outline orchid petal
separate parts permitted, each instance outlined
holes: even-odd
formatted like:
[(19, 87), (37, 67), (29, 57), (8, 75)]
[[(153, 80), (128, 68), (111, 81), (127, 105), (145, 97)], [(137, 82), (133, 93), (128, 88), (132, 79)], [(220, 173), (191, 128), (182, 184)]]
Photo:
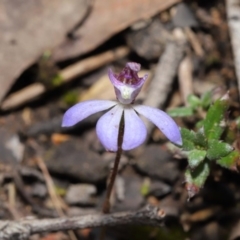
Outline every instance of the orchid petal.
[[(113, 84), (117, 99), (123, 104), (129, 104), (133, 102), (139, 93), (144, 83), (148, 76), (147, 74), (142, 78), (138, 78), (138, 76), (136, 74), (137, 82), (134, 84), (127, 84), (120, 81), (117, 78), (114, 74), (111, 69), (109, 69), (108, 74), (110, 80), (112, 84)], [(134, 63), (130, 63), (133, 65), (130, 67), (135, 68), (133, 67), (137, 68), (137, 66), (134, 66)]]
[(116, 78), (112, 70), (113, 69), (109, 69), (108, 71), (108, 75), (110, 80), (114, 87), (124, 86), (126, 84), (124, 84)]
[(143, 122), (132, 108), (130, 109), (125, 109), (124, 112), (124, 124), (125, 122), (124, 130), (124, 134), (122, 148), (124, 150), (130, 150), (142, 144), (145, 140), (147, 135), (147, 131), (146, 127)]
[(72, 126), (91, 115), (100, 111), (102, 111), (110, 108), (117, 104), (115, 101), (103, 100), (92, 100), (88, 101), (85, 101), (77, 104), (67, 110), (63, 117), (62, 126), (64, 127), (68, 127)]
[(169, 115), (162, 111), (158, 109), (146, 106), (141, 106), (135, 106), (134, 108), (138, 113), (142, 115), (148, 119), (157, 126), (170, 141), (178, 145), (182, 145), (182, 140), (179, 128), (172, 118)]
[(106, 150), (110, 151), (115, 152), (118, 150), (118, 135), (120, 123), (121, 118), (123, 113), (123, 109), (122, 106), (118, 105), (116, 106), (106, 113), (98, 120), (96, 128), (97, 135), (100, 141), (106, 149)]
[(132, 70), (136, 72), (139, 72), (141, 68), (141, 65), (138, 63), (132, 62), (128, 62), (127, 64), (126, 62), (126, 67), (128, 67)]

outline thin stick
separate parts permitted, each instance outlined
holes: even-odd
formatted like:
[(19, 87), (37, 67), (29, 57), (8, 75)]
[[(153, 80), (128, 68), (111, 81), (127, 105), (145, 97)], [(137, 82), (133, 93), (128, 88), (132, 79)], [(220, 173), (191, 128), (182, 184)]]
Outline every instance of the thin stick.
[(95, 214), (76, 217), (68, 218), (68, 217), (53, 219), (36, 219), (16, 221), (0, 221), (0, 239), (12, 239), (25, 240), (29, 239), (30, 235), (38, 233), (71, 230), (88, 228), (108, 226), (127, 225), (137, 225), (160, 226), (163, 222), (165, 215), (164, 211), (156, 207), (148, 206), (138, 211), (132, 212), (121, 212), (110, 214)]
[(4, 110), (9, 110), (12, 108), (17, 107), (29, 101), (29, 100), (33, 100), (38, 96), (39, 96), (45, 92), (46, 92), (46, 87), (41, 83), (34, 83), (26, 87), (25, 88), (13, 93), (7, 97), (7, 99), (2, 102), (1, 109)]
[(193, 93), (193, 85), (192, 68), (193, 70), (192, 62), (190, 56), (186, 55), (182, 60), (179, 66), (178, 73), (178, 78), (180, 89), (181, 95), (183, 99), (185, 106), (189, 105), (188, 104), (187, 99), (189, 95)]
[(185, 27), (184, 30), (189, 41), (193, 49), (197, 56), (202, 57), (204, 56), (204, 51), (199, 40), (196, 35), (191, 28), (187, 27)]

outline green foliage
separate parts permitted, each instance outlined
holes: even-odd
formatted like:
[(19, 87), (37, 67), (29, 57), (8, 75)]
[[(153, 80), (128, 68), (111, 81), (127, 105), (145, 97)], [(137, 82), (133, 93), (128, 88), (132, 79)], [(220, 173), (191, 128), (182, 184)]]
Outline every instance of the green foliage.
[[(225, 141), (223, 133), (228, 126), (227, 125), (226, 113), (229, 106), (229, 98), (227, 94), (222, 98), (215, 101), (208, 109), (205, 119), (201, 121), (201, 127), (196, 132), (183, 128), (181, 130), (182, 137), (183, 141), (182, 150), (187, 154), (189, 167), (185, 173), (186, 187), (190, 198), (195, 195), (204, 184), (210, 173), (211, 164), (214, 162), (225, 168), (232, 169), (236, 168), (236, 165), (239, 160), (240, 156), (239, 152), (234, 150), (230, 143)], [(188, 100), (193, 109), (197, 107), (206, 107), (211, 103), (210, 94), (206, 93), (200, 99), (193, 96), (189, 96)]]
[(205, 129), (201, 128), (196, 132), (196, 137), (195, 144), (200, 147), (207, 148), (208, 144), (208, 142), (206, 136), (204, 134), (204, 130)]
[(205, 150), (201, 150), (195, 149), (193, 150), (188, 152), (188, 161), (190, 168), (194, 169), (195, 168), (205, 159), (206, 155), (207, 152)]
[(195, 132), (189, 130), (184, 128), (181, 128), (181, 132), (183, 143), (182, 148), (184, 149), (182, 150), (189, 151), (195, 149), (194, 140), (195, 142), (196, 137)]
[(209, 139), (208, 146), (207, 155), (206, 155), (208, 159), (212, 160), (216, 160), (222, 157), (224, 157), (230, 153), (233, 149), (233, 147), (227, 143), (221, 142), (219, 140), (211, 139), (210, 141)]
[(188, 96), (187, 100), (188, 106), (186, 107), (180, 107), (168, 110), (168, 114), (173, 117), (185, 117), (192, 116), (196, 113), (197, 113), (199, 109), (206, 109), (210, 106), (211, 102), (211, 92), (206, 92), (208, 93), (203, 94), (201, 98), (198, 97), (192, 94)]
[(235, 170), (237, 162), (239, 161), (240, 157), (239, 152), (236, 151), (232, 151), (231, 153), (226, 156), (221, 158), (217, 160), (217, 164), (218, 164), (223, 167), (230, 169), (234, 169)]
[(212, 101), (211, 96), (211, 92), (209, 91), (205, 93), (204, 93), (201, 98), (201, 106), (206, 109), (207, 108), (209, 107)]
[(191, 108), (193, 107), (181, 107), (177, 108), (168, 110), (168, 114), (173, 117), (181, 117), (192, 116), (194, 113), (193, 109)]
[(228, 108), (228, 99), (222, 99), (224, 100), (219, 99), (210, 107), (207, 113), (207, 115), (203, 123), (205, 136), (210, 140), (210, 139), (214, 139), (218, 140), (221, 136), (226, 126), (225, 118), (224, 115), (225, 115)]
[(203, 186), (210, 172), (210, 163), (207, 161), (203, 161), (193, 170), (187, 169), (187, 171), (185, 173), (185, 178), (188, 184), (192, 184), (193, 185), (198, 189)]
[(189, 104), (193, 109), (197, 107), (201, 106), (201, 99), (200, 99), (196, 96), (191, 94), (191, 95), (188, 96), (187, 101)]

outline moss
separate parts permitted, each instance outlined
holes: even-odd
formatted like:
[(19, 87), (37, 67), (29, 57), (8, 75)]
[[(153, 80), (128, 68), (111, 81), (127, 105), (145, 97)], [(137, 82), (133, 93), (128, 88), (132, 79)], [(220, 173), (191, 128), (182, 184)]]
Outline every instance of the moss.
[(61, 76), (61, 75), (58, 74), (54, 76), (51, 80), (51, 85), (54, 87), (60, 86), (62, 84), (63, 80)]
[(63, 188), (58, 186), (55, 186), (55, 190), (57, 194), (58, 195), (62, 197), (64, 197), (66, 194), (66, 189)]
[(69, 105), (73, 105), (77, 103), (79, 98), (79, 95), (77, 91), (69, 91), (65, 93), (62, 99), (64, 103), (65, 104)]

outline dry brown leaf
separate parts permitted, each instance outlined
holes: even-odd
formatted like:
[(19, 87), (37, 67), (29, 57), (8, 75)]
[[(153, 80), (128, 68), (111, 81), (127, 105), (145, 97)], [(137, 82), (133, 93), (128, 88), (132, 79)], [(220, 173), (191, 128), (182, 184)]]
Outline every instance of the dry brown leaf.
[(57, 48), (54, 54), (55, 59), (60, 60), (77, 56), (88, 52), (94, 49), (104, 42), (112, 36), (117, 33), (125, 29), (134, 23), (140, 20), (144, 20), (149, 18), (158, 13), (181, 1), (181, 0), (137, 0), (133, 1), (125, 0), (118, 1), (120, 0), (95, 0), (90, 16), (86, 20), (82, 26), (75, 33), (75, 40), (67, 41), (58, 49)]
[(65, 37), (70, 30), (84, 18), (88, 8), (88, 0), (36, 0), (38, 1), (29, 0), (21, 1), (5, 0), (0, 2), (0, 55), (0, 70), (1, 74), (0, 83), (0, 102), (7, 93), (17, 77), (39, 57), (45, 50), (51, 50), (59, 45), (64, 41)]

